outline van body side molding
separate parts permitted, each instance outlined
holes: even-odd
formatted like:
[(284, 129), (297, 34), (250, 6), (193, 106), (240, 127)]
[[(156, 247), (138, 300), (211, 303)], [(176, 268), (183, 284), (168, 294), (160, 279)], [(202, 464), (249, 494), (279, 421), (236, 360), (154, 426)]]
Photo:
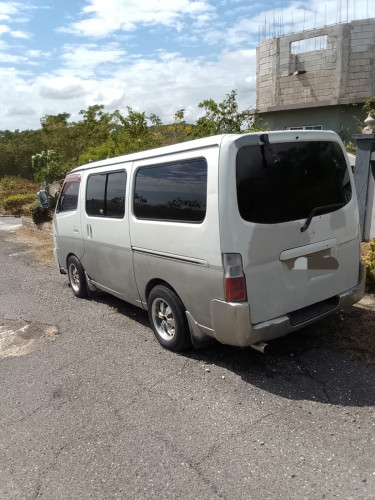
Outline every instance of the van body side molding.
[(171, 254), (164, 252), (156, 251), (148, 249), (145, 249), (137, 247), (132, 247), (133, 252), (142, 254), (147, 255), (151, 255), (157, 257), (176, 261), (181, 262), (189, 263), (206, 267), (209, 267), (207, 261), (205, 260), (188, 257), (179, 255)]

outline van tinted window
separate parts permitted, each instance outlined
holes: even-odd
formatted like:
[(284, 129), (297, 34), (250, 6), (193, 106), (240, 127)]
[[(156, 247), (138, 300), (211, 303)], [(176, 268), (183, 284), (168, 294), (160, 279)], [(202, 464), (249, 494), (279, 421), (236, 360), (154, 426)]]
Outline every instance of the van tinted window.
[[(239, 211), (242, 218), (251, 222), (272, 224), (307, 218), (313, 209), (319, 207), (327, 207), (318, 214), (330, 212), (348, 203), (352, 195), (351, 186), (344, 155), (339, 145), (334, 142), (322, 141), (279, 143), (270, 145), (271, 149), (263, 145), (244, 147), (238, 150), (236, 164), (237, 194)], [(332, 207), (328, 205), (337, 205)]]
[(126, 174), (125, 170), (118, 172), (113, 172), (105, 174), (93, 174), (88, 177), (86, 193), (86, 213), (91, 216), (121, 218), (125, 215), (125, 200)]
[(56, 211), (57, 213), (69, 211), (73, 211), (77, 209), (78, 200), (78, 196), (80, 183), (79, 181), (68, 181), (64, 184), (57, 206)]
[(140, 168), (136, 174), (134, 201), (134, 213), (137, 218), (189, 222), (200, 222), (204, 220), (206, 212), (207, 170), (207, 164), (205, 159), (191, 160)]

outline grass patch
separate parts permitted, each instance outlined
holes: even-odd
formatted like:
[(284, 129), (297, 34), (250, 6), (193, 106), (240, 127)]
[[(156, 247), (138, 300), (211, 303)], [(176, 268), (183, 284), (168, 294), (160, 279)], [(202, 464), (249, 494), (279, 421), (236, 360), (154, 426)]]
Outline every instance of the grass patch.
[(46, 232), (35, 228), (21, 227), (11, 235), (10, 239), (14, 242), (26, 244), (28, 247), (28, 251), (34, 255), (39, 263), (45, 266), (55, 266), (55, 263), (53, 255), (53, 238), (52, 234)]

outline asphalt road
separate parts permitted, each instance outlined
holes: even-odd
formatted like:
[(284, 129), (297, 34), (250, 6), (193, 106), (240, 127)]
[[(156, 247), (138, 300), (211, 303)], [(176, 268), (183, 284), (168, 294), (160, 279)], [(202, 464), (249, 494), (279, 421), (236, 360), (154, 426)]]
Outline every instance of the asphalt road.
[(375, 371), (341, 353), (319, 345), (307, 331), (276, 341), (271, 355), (217, 345), (179, 355), (164, 350), (154, 339), (144, 312), (106, 295), (86, 300), (74, 298), (65, 278), (54, 268), (40, 268), (22, 245), (6, 242), (9, 233), (0, 231), (0, 325), (30, 324), (55, 326), (58, 332), (55, 337), (26, 355), (0, 358), (0, 499), (7, 499), (235, 499), (375, 499)]
[(21, 217), (17, 217), (9, 216), (10, 217), (1, 216), (0, 219), (0, 231), (10, 231), (22, 226), (22, 224)]

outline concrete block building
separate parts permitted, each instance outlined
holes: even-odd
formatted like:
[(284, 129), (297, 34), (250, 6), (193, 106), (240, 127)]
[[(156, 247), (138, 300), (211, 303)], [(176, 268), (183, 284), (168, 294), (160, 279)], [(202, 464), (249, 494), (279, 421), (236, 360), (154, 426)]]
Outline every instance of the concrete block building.
[(363, 104), (366, 99), (375, 96), (375, 18), (354, 21), (264, 40), (259, 43), (257, 49), (257, 87), (256, 106), (261, 116), (267, 123), (269, 129), (330, 129), (340, 133), (343, 139), (350, 140), (352, 135), (359, 132), (358, 123), (364, 120)]

